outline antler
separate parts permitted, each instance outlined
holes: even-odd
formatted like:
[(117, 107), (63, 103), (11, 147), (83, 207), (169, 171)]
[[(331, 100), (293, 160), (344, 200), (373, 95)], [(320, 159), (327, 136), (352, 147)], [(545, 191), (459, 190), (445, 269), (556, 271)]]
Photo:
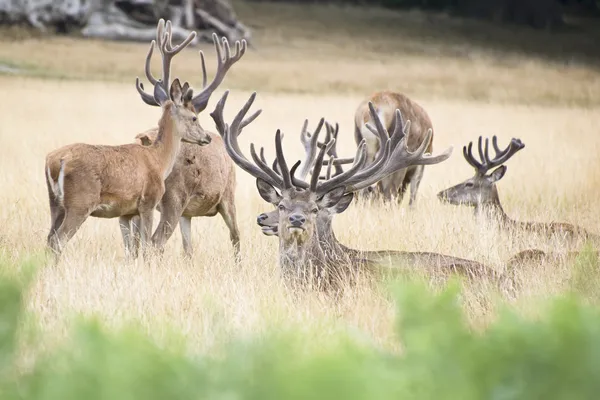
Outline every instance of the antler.
[[(334, 144), (331, 148), (327, 153), (329, 160), (323, 161), (323, 165), (327, 165), (327, 174), (324, 176), (320, 176), (319, 179), (330, 179), (333, 166), (335, 168), (334, 177), (344, 172), (341, 166), (345, 164), (350, 164), (354, 162), (354, 158), (345, 158), (339, 159), (337, 152), (337, 139), (339, 131), (339, 125), (337, 122), (335, 125), (335, 129), (328, 123), (326, 123), (327, 132), (325, 140), (326, 144), (332, 136), (336, 140)], [(316, 144), (321, 148), (325, 144), (320, 142)]]
[(304, 147), (305, 151), (305, 159), (301, 165), (302, 167), (299, 176), (300, 179), (305, 179), (312, 167), (314, 162), (317, 155), (317, 144), (318, 136), (320, 132), (325, 121), (322, 117), (314, 133), (311, 135), (307, 130), (308, 124), (308, 120), (306, 119), (303, 125), (300, 136), (300, 140)]
[[(203, 90), (197, 95), (192, 98), (192, 103), (197, 113), (201, 112), (205, 109), (212, 94), (221, 83), (231, 66), (241, 59), (245, 53), (247, 48), (247, 43), (245, 39), (235, 42), (235, 52), (232, 56), (228, 40), (223, 36), (221, 45), (215, 32), (212, 36), (218, 58), (217, 71), (211, 83), (207, 87), (207, 75), (204, 54), (200, 51), (201, 62), (203, 77)], [(225, 55), (223, 58), (223, 51)]]
[(478, 150), (481, 162), (475, 159), (472, 153), (472, 148), (473, 142), (470, 142), (468, 146), (463, 146), (463, 154), (467, 162), (474, 167), (478, 175), (485, 175), (489, 170), (502, 164), (512, 157), (518, 151), (525, 147), (521, 140), (517, 138), (512, 138), (510, 143), (504, 150), (500, 150), (497, 144), (497, 138), (494, 134), (492, 138), (492, 143), (496, 154), (493, 160), (489, 158), (489, 139), (485, 138), (485, 148), (482, 148), (482, 136), (479, 136), (478, 141)]
[[(172, 28), (171, 21), (166, 21), (166, 25), (164, 19), (160, 19), (157, 26), (157, 33), (156, 40), (153, 40), (146, 58), (145, 69), (145, 73), (147, 78), (154, 87), (159, 86), (163, 89), (165, 93), (169, 94), (170, 78), (171, 59), (189, 45), (196, 36), (196, 32), (192, 31), (182, 43), (174, 47), (172, 43)], [(162, 78), (159, 80), (154, 77), (151, 72), (150, 65), (154, 47), (156, 43), (161, 54), (162, 60)], [(145, 92), (143, 84), (140, 81), (139, 77), (136, 77), (136, 88), (144, 102), (149, 105), (156, 106), (160, 105), (153, 95)], [(182, 92), (186, 93), (187, 88)]]
[(254, 143), (251, 143), (250, 150), (254, 164), (247, 159), (243, 154), (240, 149), (238, 141), (238, 137), (243, 129), (257, 117), (263, 110), (258, 110), (248, 118), (244, 119), (256, 96), (256, 92), (253, 92), (249, 99), (236, 116), (230, 126), (224, 122), (223, 111), (229, 91), (225, 91), (222, 97), (217, 104), (215, 110), (210, 114), (214, 121), (217, 129), (223, 138), (226, 150), (229, 155), (236, 164), (245, 171), (256, 178), (260, 178), (275, 187), (281, 190), (291, 188), (293, 182), (298, 183), (305, 188), (309, 186), (294, 179), (293, 174), (300, 163), (298, 162), (289, 170), (283, 155), (282, 142), (282, 133), (278, 130), (276, 134), (275, 141), (277, 156), (277, 161), (280, 173), (277, 173), (273, 168), (269, 167), (264, 156), (264, 148), (260, 148), (260, 157), (255, 150)]
[[(369, 101), (369, 108), (375, 127), (368, 123), (366, 127), (378, 137), (382, 145), (378, 154), (373, 162), (365, 167), (365, 153), (366, 147), (363, 140), (357, 150), (356, 162), (351, 169), (339, 175), (311, 188), (320, 196), (337, 187), (346, 186), (346, 192), (358, 191), (372, 185), (390, 174), (407, 167), (414, 165), (430, 165), (439, 163), (449, 158), (452, 153), (452, 146), (438, 156), (424, 155), (430, 143), (433, 135), (431, 128), (427, 131), (426, 136), (419, 148), (412, 152), (407, 149), (407, 137), (411, 121), (404, 122), (400, 110), (396, 110), (396, 122), (394, 132), (390, 136), (378, 116), (373, 104)], [(321, 149), (313, 174), (313, 178), (318, 175), (322, 166), (322, 155), (327, 149)]]

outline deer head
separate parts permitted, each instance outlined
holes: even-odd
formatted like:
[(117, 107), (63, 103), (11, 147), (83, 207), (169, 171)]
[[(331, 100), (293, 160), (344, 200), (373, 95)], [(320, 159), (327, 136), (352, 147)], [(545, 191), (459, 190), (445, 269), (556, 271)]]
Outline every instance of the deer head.
[[(196, 32), (192, 32), (181, 44), (174, 47), (171, 41), (172, 33), (171, 22), (161, 19), (158, 24), (156, 41), (152, 41), (149, 51), (146, 58), (145, 71), (146, 77), (154, 87), (154, 94), (150, 95), (144, 91), (143, 84), (136, 77), (136, 87), (143, 101), (147, 104), (155, 106), (169, 107), (176, 125), (176, 130), (179, 134), (183, 142), (205, 145), (211, 142), (211, 137), (201, 126), (198, 122), (197, 115), (205, 109), (212, 94), (221, 83), (230, 68), (245, 54), (247, 45), (245, 40), (235, 42), (235, 53), (232, 55), (227, 39), (223, 38), (220, 44), (217, 35), (213, 33), (213, 40), (218, 58), (216, 75), (211, 83), (207, 86), (207, 75), (204, 54), (200, 50), (201, 63), (203, 78), (203, 88), (195, 97), (193, 91), (186, 81), (182, 86), (179, 80), (175, 79), (169, 87), (171, 61), (173, 57), (187, 47), (196, 36)], [(156, 79), (150, 69), (151, 60), (155, 43), (162, 55), (163, 73), (161, 79)], [(157, 138), (147, 134), (136, 135), (136, 141), (142, 145), (151, 145)]]
[[(298, 270), (304, 269), (306, 261), (314, 265), (322, 260), (322, 255), (310, 251), (318, 252), (317, 224), (320, 210), (345, 210), (351, 201), (353, 192), (362, 190), (399, 169), (412, 165), (436, 164), (445, 160), (450, 156), (452, 148), (439, 156), (423, 155), (432, 137), (431, 129), (417, 150), (410, 152), (406, 144), (406, 134), (411, 121), (404, 123), (398, 109), (397, 113), (398, 123), (393, 133), (389, 134), (380, 121), (372, 104), (370, 106), (375, 126), (368, 125), (369, 129), (379, 138), (382, 144), (382, 149), (371, 164), (366, 165), (366, 146), (364, 141), (359, 144), (354, 159), (354, 164), (346, 171), (327, 180), (319, 179), (325, 155), (336, 142), (333, 138), (318, 150), (309, 184), (300, 178), (310, 168), (311, 162), (305, 164), (299, 178), (294, 175), (301, 164), (299, 160), (290, 169), (283, 153), (282, 133), (278, 130), (275, 137), (277, 171), (268, 165), (264, 156), (264, 148), (260, 149), (260, 157), (251, 143), (250, 150), (254, 163), (249, 161), (241, 152), (237, 139), (243, 127), (256, 117), (257, 112), (247, 120), (243, 120), (255, 98), (255, 92), (238, 113), (230, 125), (225, 124), (223, 117), (223, 110), (228, 93), (226, 92), (211, 115), (224, 139), (226, 150), (236, 164), (257, 179), (257, 188), (262, 198), (277, 207), (278, 214), (278, 226), (277, 231), (280, 241), (280, 263), (283, 268), (289, 267)], [(313, 136), (318, 135), (322, 122)], [(317, 141), (313, 137), (315, 150)]]
[[(496, 154), (494, 158), (490, 160), (489, 153), (489, 141), (487, 137), (485, 140), (485, 147), (482, 146), (482, 137), (480, 136), (478, 142), (478, 150), (481, 161), (476, 160), (472, 153), (472, 148), (473, 142), (470, 142), (468, 146), (463, 146), (463, 154), (466, 160), (475, 170), (474, 176), (456, 185), (439, 192), (438, 197), (441, 201), (456, 205), (464, 204), (478, 208), (487, 204), (495, 204), (499, 202), (496, 184), (504, 175), (507, 168), (504, 163), (525, 146), (520, 139), (513, 138), (510, 143), (504, 150), (500, 150), (497, 144), (497, 137), (493, 135), (492, 142)], [(488, 174), (489, 171), (496, 166), (497, 168)]]

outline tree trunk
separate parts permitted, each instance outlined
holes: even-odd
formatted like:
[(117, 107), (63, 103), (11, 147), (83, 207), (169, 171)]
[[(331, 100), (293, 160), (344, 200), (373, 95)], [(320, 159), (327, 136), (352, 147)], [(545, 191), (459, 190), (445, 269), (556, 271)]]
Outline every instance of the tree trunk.
[(84, 36), (114, 40), (148, 41), (154, 39), (156, 24), (159, 18), (169, 19), (172, 23), (174, 39), (180, 40), (186, 37), (192, 29), (200, 33), (194, 43), (200, 40), (213, 41), (210, 37), (213, 32), (232, 40), (245, 39), (249, 42), (251, 31), (238, 20), (228, 0), (27, 0), (0, 0), (0, 24), (26, 23), (42, 31), (54, 30), (59, 32), (75, 30), (79, 30)]

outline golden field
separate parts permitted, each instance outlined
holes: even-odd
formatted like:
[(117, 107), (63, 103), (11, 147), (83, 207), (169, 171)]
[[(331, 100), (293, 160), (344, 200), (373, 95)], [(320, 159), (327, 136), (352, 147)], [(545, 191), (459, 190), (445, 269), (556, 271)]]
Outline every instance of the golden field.
[[(408, 210), (407, 198), (400, 207), (356, 204), (335, 219), (334, 229), (341, 242), (354, 248), (433, 251), (477, 260), (502, 271), (509, 256), (528, 248), (558, 251), (577, 250), (583, 243), (571, 245), (523, 234), (512, 237), (473, 217), (471, 210), (438, 203), (436, 192), (470, 177), (473, 169), (462, 158), (462, 146), (482, 135), (497, 135), (502, 147), (514, 136), (522, 139), (526, 147), (507, 163), (508, 171), (498, 186), (505, 211), (516, 220), (568, 221), (600, 234), (600, 135), (600, 72), (590, 67), (553, 64), (521, 55), (501, 55), (463, 45), (460, 52), (449, 52), (425, 41), (395, 42), (369, 25), (364, 39), (335, 32), (328, 36), (328, 27), (285, 23), (291, 11), (284, 7), (272, 32), (262, 27), (256, 35), (257, 47), (236, 65), (209, 105), (210, 112), (226, 88), (231, 90), (225, 113), (230, 120), (254, 89), (258, 92), (254, 107), (263, 109), (262, 115), (244, 131), (240, 141), (246, 152), (251, 141), (265, 146), (271, 158), (274, 154), (274, 133), (279, 127), (285, 134), (284, 144), (290, 159), (303, 156), (298, 136), (305, 117), (313, 129), (321, 117), (340, 123), (339, 155), (354, 155), (353, 111), (363, 97), (379, 89), (392, 89), (406, 93), (426, 108), (435, 125), (434, 154), (454, 146), (453, 156), (442, 164), (426, 168), (415, 210)], [(315, 292), (292, 296), (279, 279), (277, 265), (277, 239), (263, 236), (255, 221), (258, 213), (272, 209), (257, 194), (253, 179), (238, 168), (237, 203), (243, 261), (235, 265), (226, 227), (220, 217), (193, 219), (194, 259), (184, 261), (179, 231), (168, 242), (163, 261), (126, 263), (117, 220), (88, 219), (68, 246), (59, 265), (41, 268), (27, 302), (36, 317), (35, 324), (46, 333), (43, 347), (64, 336), (69, 325), (78, 314), (95, 315), (113, 326), (138, 321), (159, 343), (172, 327), (183, 333), (195, 349), (216, 349), (234, 335), (258, 334), (272, 324), (319, 332), (319, 341), (340, 328), (385, 346), (391, 342), (394, 307), (384, 290), (374, 282), (362, 284), (336, 302)], [(0, 42), (0, 61), (26, 70), (22, 75), (0, 75), (0, 245), (5, 257), (14, 258), (43, 252), (50, 222), (44, 170), (45, 155), (53, 149), (75, 142), (118, 144), (132, 141), (136, 134), (157, 124), (161, 110), (142, 104), (132, 82), (142, 74), (147, 44), (105, 43), (73, 38), (37, 38)], [(525, 266), (517, 274), (522, 287), (515, 297), (503, 299), (524, 312), (535, 312), (536, 301), (563, 289), (570, 273), (570, 263)], [(496, 295), (487, 284), (467, 286), (463, 299), (474, 326), (484, 326), (495, 314), (490, 302)], [(188, 50), (174, 61), (174, 74), (198, 85), (200, 73), (197, 50)], [(205, 45), (209, 72), (214, 70), (214, 52)], [(207, 111), (199, 118), (204, 127), (215, 129)], [(284, 42), (294, 35), (296, 39), (288, 45)], [(404, 52), (409, 45), (417, 50)]]

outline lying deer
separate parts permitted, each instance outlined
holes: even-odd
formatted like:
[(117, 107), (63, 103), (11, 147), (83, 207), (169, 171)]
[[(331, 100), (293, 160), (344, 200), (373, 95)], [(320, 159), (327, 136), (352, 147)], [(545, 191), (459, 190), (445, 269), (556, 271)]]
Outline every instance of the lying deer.
[[(411, 121), (410, 128), (410, 134), (407, 140), (407, 146), (410, 151), (416, 150), (433, 129), (432, 123), (426, 111), (418, 104), (403, 94), (386, 91), (382, 91), (374, 94), (360, 103), (354, 116), (355, 132), (354, 136), (357, 146), (363, 139), (366, 143), (367, 161), (372, 163), (380, 149), (380, 142), (377, 136), (368, 128), (366, 124), (374, 124), (374, 117), (369, 108), (373, 104), (377, 117), (388, 132), (393, 132), (397, 123), (395, 119), (395, 113), (398, 108), (404, 117)], [(397, 202), (401, 203), (407, 188), (410, 183), (410, 193), (409, 206), (413, 206), (424, 171), (424, 165), (411, 165), (406, 168), (402, 168), (390, 175), (382, 178), (373, 194), (384, 196), (384, 200), (389, 200), (393, 197), (397, 197)], [(430, 134), (432, 138), (424, 152), (431, 154), (433, 142), (433, 133)], [(368, 193), (362, 191), (363, 195)]]
[[(354, 193), (348, 193), (333, 207), (319, 209), (317, 216), (317, 233), (321, 243), (328, 243), (332, 248), (355, 254), (352, 258), (368, 260), (370, 264), (390, 264), (394, 262), (415, 265), (434, 265), (444, 270), (456, 272), (470, 276), (485, 276), (496, 279), (505, 277), (490, 268), (474, 261), (428, 252), (406, 252), (386, 250), (372, 251), (355, 250), (344, 246), (335, 236), (332, 226), (333, 216), (346, 210), (354, 197)], [(266, 213), (261, 213), (257, 218), (257, 224), (261, 227), (262, 233), (268, 236), (278, 236), (280, 215), (278, 207), (276, 209)], [(307, 165), (315, 162), (313, 155), (317, 146), (321, 148), (325, 145), (317, 141), (317, 136), (324, 121), (322, 118), (310, 146), (306, 146), (304, 136), (304, 128), (301, 137), (305, 149), (305, 159), (301, 165)], [(331, 150), (326, 154), (331, 155), (328, 161), (321, 164), (327, 166), (326, 174), (318, 177), (322, 180), (328, 180), (340, 173), (337, 171), (333, 174), (332, 166), (339, 160), (335, 158), (336, 152)], [(337, 129), (337, 123), (335, 129), (325, 122), (327, 132), (324, 143), (328, 143), (330, 138), (335, 136)], [(304, 179), (305, 175), (300, 174), (299, 178)], [(344, 159), (343, 163), (354, 159)], [(336, 148), (334, 143), (332, 148)]]
[[(557, 222), (523, 222), (514, 220), (507, 215), (501, 205), (496, 184), (505, 174), (507, 169), (504, 163), (525, 146), (520, 139), (513, 138), (507, 147), (502, 151), (497, 144), (497, 137), (493, 135), (492, 142), (496, 155), (492, 160), (489, 156), (489, 139), (485, 139), (485, 146), (482, 145), (482, 137), (480, 136), (478, 142), (479, 162), (472, 154), (472, 142), (463, 147), (463, 154), (466, 160), (475, 170), (474, 176), (456, 185), (439, 192), (438, 197), (441, 201), (456, 205), (468, 205), (474, 208), (476, 214), (482, 213), (487, 217), (498, 217), (502, 227), (509, 229), (514, 229), (545, 234), (550, 236), (558, 234), (566, 239), (573, 239), (578, 236), (587, 239), (593, 239), (596, 243), (600, 243), (600, 237), (587, 231), (580, 227), (569, 223)], [(487, 174), (492, 168), (497, 168), (491, 172)]]
[[(423, 155), (431, 140), (431, 131), (413, 153), (407, 149), (408, 120), (404, 125), (399, 109), (396, 114), (397, 122), (394, 132), (390, 136), (375, 113), (374, 106), (370, 106), (375, 124), (370, 130), (384, 143), (382, 150), (370, 164), (366, 165), (366, 145), (363, 141), (358, 146), (353, 166), (346, 171), (327, 180), (318, 180), (325, 153), (334, 145), (333, 139), (319, 150), (314, 162), (315, 166), (308, 183), (303, 180), (305, 172), (310, 169), (310, 161), (305, 163), (300, 174), (296, 176), (300, 161), (289, 168), (284, 156), (280, 130), (276, 134), (275, 141), (278, 172), (266, 164), (262, 148), (259, 157), (252, 143), (251, 148), (252, 163), (242, 154), (237, 139), (247, 121), (243, 120), (255, 98), (254, 93), (229, 125), (224, 123), (223, 110), (227, 95), (227, 91), (211, 114), (219, 131), (224, 138), (227, 151), (238, 166), (256, 178), (259, 193), (264, 200), (276, 206), (278, 215), (276, 232), (279, 238), (279, 263), (284, 276), (302, 280), (312, 277), (320, 284), (335, 284), (341, 278), (357, 272), (366, 267), (381, 267), (385, 264), (400, 263), (430, 265), (461, 272), (478, 274), (495, 273), (489, 268), (476, 262), (434, 253), (372, 252), (350, 249), (336, 240), (331, 225), (333, 215), (344, 211), (352, 201), (355, 192), (362, 190), (401, 168), (417, 165), (428, 165), (440, 163), (450, 156), (452, 148), (437, 156)], [(311, 149), (311, 154), (306, 157), (309, 161), (315, 152)]]
[[(135, 84), (145, 104), (162, 107), (162, 114), (158, 123), (157, 140), (150, 147), (131, 144), (112, 146), (77, 143), (60, 148), (47, 155), (45, 167), (51, 214), (51, 226), (47, 241), (49, 247), (58, 257), (64, 245), (76, 232), (89, 216), (100, 218), (120, 218), (122, 226), (134, 216), (139, 214), (142, 250), (146, 251), (150, 240), (154, 210), (164, 193), (164, 181), (170, 173), (178, 155), (182, 141), (199, 145), (208, 145), (212, 139), (198, 123), (196, 114), (189, 109), (194, 100), (192, 88), (182, 86), (176, 78), (169, 87), (171, 60), (193, 40), (196, 34), (192, 32), (182, 43), (174, 47), (171, 42), (171, 23), (160, 19), (157, 28), (157, 42), (163, 59), (162, 79), (153, 81), (153, 95), (146, 93), (138, 78)], [(125, 243), (128, 244), (129, 233), (124, 231)]]
[[(189, 258), (193, 253), (191, 237), (191, 217), (214, 216), (220, 214), (228, 228), (235, 255), (239, 257), (239, 230), (237, 225), (235, 201), (235, 188), (236, 184), (235, 167), (225, 150), (222, 138), (215, 133), (206, 132), (211, 139), (211, 146), (202, 147), (184, 143), (171, 172), (165, 181), (165, 192), (157, 207), (161, 214), (160, 222), (152, 237), (152, 244), (161, 251), (179, 223), (182, 237), (184, 252)], [(196, 115), (205, 110), (211, 95), (221, 83), (229, 69), (246, 53), (247, 43), (243, 40), (235, 43), (235, 51), (233, 56), (226, 38), (221, 45), (214, 33), (213, 37), (218, 61), (216, 74), (212, 82), (207, 87), (207, 76), (204, 55), (200, 50), (203, 79), (203, 90), (188, 105), (188, 109)], [(154, 128), (135, 136), (136, 143), (149, 147), (156, 141), (158, 129)], [(150, 72), (150, 63), (152, 52), (151, 50), (146, 61), (146, 76), (151, 82), (156, 80)], [(129, 227), (134, 236), (138, 235), (138, 218), (134, 217)], [(137, 254), (137, 239), (130, 246), (134, 258)], [(128, 242), (126, 230), (123, 230), (124, 241)]]

